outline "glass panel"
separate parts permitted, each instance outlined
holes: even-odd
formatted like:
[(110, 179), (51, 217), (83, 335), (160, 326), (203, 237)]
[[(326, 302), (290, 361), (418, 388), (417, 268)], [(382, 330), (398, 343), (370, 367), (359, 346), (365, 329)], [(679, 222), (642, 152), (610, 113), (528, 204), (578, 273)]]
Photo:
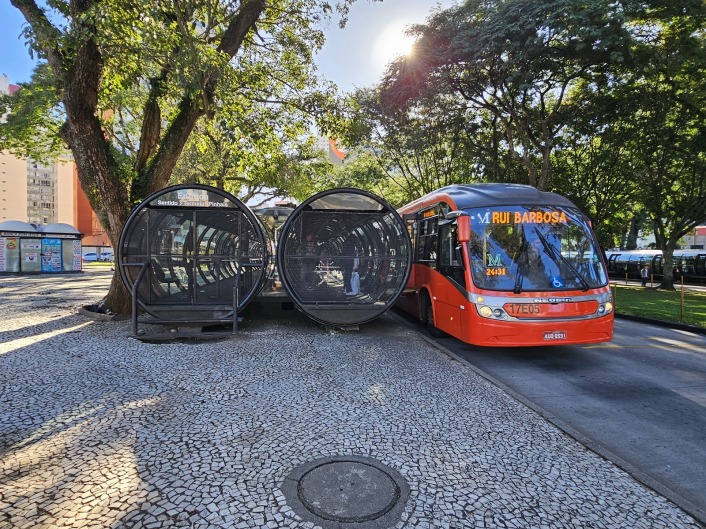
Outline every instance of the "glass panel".
[(458, 250), (460, 249), (457, 236), (457, 223), (446, 223), (439, 227), (440, 248), (439, 263), (439, 272), (452, 279), (461, 286), (466, 287), (465, 275), (465, 271), (462, 265), (459, 261), (461, 254)]
[(74, 241), (69, 239), (62, 239), (62, 271), (74, 271)]
[(440, 248), (440, 255), (439, 264), (442, 266), (451, 266), (458, 263), (454, 263), (454, 248), (456, 244), (455, 237), (455, 226), (449, 224), (442, 227), (440, 231), (441, 235)]
[(309, 203), (308, 206), (315, 210), (345, 210), (359, 212), (373, 211), (378, 212), (384, 209), (384, 206), (377, 200), (368, 196), (359, 193), (343, 192), (332, 193), (327, 194)]
[(20, 266), (22, 272), (41, 272), (41, 239), (32, 239), (22, 238), (20, 241)]
[(302, 211), (289, 227), (284, 241), (278, 251), (282, 252), (284, 263), (281, 273), (285, 275), (290, 289), (298, 300), (303, 302), (372, 304), (389, 301), (399, 291), (401, 279), (405, 277), (408, 247), (404, 227), (390, 212), (326, 211)]
[(589, 227), (578, 210), (550, 207), (533, 207), (511, 206), (494, 209), (477, 209), (469, 211), (472, 221), (472, 237), (469, 243), (473, 281), (478, 288), (518, 292), (531, 291), (586, 289), (606, 285), (607, 279), (601, 260), (600, 249)]

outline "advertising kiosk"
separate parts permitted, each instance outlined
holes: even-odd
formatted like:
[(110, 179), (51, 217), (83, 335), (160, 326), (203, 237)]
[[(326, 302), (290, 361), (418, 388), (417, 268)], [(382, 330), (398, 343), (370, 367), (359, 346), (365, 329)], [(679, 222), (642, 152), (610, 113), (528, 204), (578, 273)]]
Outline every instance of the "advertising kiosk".
[(82, 234), (71, 225), (63, 223), (56, 223), (38, 227), (25, 222), (11, 220), (0, 223), (0, 274), (19, 274), (64, 273), (81, 272), (82, 268), (81, 253), (81, 242)]

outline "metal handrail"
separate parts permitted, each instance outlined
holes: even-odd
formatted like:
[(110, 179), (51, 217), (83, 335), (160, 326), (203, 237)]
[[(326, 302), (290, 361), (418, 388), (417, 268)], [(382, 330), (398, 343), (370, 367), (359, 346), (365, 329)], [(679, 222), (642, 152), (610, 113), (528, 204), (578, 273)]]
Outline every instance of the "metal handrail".
[(134, 337), (138, 335), (137, 310), (137, 290), (150, 264), (149, 260), (148, 262), (138, 263), (120, 263), (120, 266), (142, 266), (132, 286), (131, 292), (132, 298), (132, 329)]
[[(131, 319), (133, 336), (138, 336), (137, 299), (137, 292), (140, 284), (144, 277), (147, 270), (151, 266), (151, 261), (145, 262), (120, 263), (120, 266), (133, 267), (140, 266), (141, 268), (132, 286), (131, 292), (132, 298), (132, 312)], [(238, 331), (238, 312), (240, 303), (239, 292), (239, 286), (243, 268), (260, 266), (255, 264), (249, 263), (242, 264), (236, 261), (236, 273), (233, 284), (233, 318), (232, 335), (236, 335)]]

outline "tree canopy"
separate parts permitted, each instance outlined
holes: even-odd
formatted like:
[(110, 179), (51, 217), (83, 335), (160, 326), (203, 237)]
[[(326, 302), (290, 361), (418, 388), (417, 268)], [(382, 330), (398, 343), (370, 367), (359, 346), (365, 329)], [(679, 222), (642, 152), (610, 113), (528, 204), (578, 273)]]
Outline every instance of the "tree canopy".
[[(192, 133), (201, 120), (213, 120), (217, 115), (246, 116), (254, 100), (266, 106), (296, 99), (302, 111), (317, 108), (316, 82), (312, 66), (312, 54), (323, 45), (323, 35), (318, 23), (333, 12), (332, 4), (324, 0), (170, 0), (156, 3), (150, 0), (57, 0), (45, 4), (30, 0), (10, 0), (27, 21), (26, 35), (30, 49), (48, 66), (36, 80), (44, 82), (44, 91), (38, 92), (34, 82), (20, 90), (10, 105), (19, 112), (24, 108), (24, 118), (10, 119), (2, 125), (1, 142), (21, 154), (42, 155), (36, 141), (13, 142), (9, 139), (33, 119), (30, 105), (16, 102), (31, 95), (52, 109), (53, 120), (48, 126), (55, 127), (73, 155), (81, 184), (95, 211), (101, 214), (114, 247), (130, 211), (141, 199), (166, 186)], [(117, 312), (126, 312), (130, 301), (116, 274), (106, 303)], [(344, 17), (352, 0), (342, 0), (335, 6)]]
[[(512, 181), (567, 194), (591, 217), (602, 244), (611, 248), (622, 233), (647, 215), (664, 253), (666, 270), (679, 239), (696, 225), (706, 222), (706, 85), (706, 3), (702, 0), (536, 0), (469, 0), (431, 14), (427, 21), (409, 29), (418, 38), (411, 54), (394, 61), (378, 85), (350, 95), (342, 113), (335, 89), (314, 76), (312, 55), (324, 42), (318, 23), (334, 11), (326, 0), (172, 0), (156, 4), (146, 0), (56, 0), (45, 5), (32, 0), (10, 0), (26, 16), (28, 45), (42, 60), (32, 80), (14, 95), (0, 98), (1, 112), (12, 111), (0, 128), (0, 146), (41, 159), (67, 145), (75, 158), (81, 183), (115, 242), (130, 211), (138, 201), (171, 181), (198, 181), (256, 192), (264, 186), (302, 198), (323, 185), (360, 185), (401, 203), (448, 183), (478, 181)], [(320, 130), (328, 130), (346, 115), (342, 135), (355, 159), (332, 174), (312, 149), (309, 126), (315, 120)], [(342, 0), (336, 7), (344, 18), (352, 0)], [(668, 273), (663, 286), (672, 286)]]
[(582, 103), (573, 88), (583, 81), (600, 77), (610, 64), (621, 60), (626, 34), (619, 4), (609, 0), (599, 0), (587, 3), (571, 0), (501, 1), (470, 0), (432, 16), (425, 25), (416, 26), (412, 31), (419, 36), (412, 53), (393, 64), (384, 82), (384, 97), (393, 104), (404, 105), (432, 91), (457, 94), (476, 113), (486, 112), (496, 118), (509, 154), (519, 159), (527, 172), (528, 184), (547, 190), (551, 183), (551, 156), (563, 129), (582, 111)]
[[(418, 38), (410, 54), (393, 62), (375, 92), (375, 106), (368, 104), (367, 121), (376, 124), (377, 137), (358, 135), (358, 144), (393, 158), (386, 145), (404, 146), (406, 160), (423, 159), (430, 147), (423, 141), (431, 137), (435, 147), (452, 145), (466, 133), (455, 154), (463, 170), (446, 172), (446, 180), (437, 179), (437, 168), (416, 164), (415, 187), (407, 185), (408, 172), (398, 163), (392, 176), (413, 195), (425, 191), (425, 181), (435, 186), (453, 182), (480, 181), (513, 181), (568, 195), (589, 215), (604, 247), (612, 247), (648, 218), (665, 259), (664, 288), (672, 288), (671, 256), (681, 237), (706, 220), (704, 120), (706, 109), (706, 88), (701, 81), (706, 73), (706, 3), (701, 0), (597, 0), (589, 3), (570, 0), (469, 0), (431, 15), (426, 22), (409, 29)], [(435, 111), (445, 116), (443, 121), (434, 121)], [(450, 117), (460, 117), (463, 128)]]

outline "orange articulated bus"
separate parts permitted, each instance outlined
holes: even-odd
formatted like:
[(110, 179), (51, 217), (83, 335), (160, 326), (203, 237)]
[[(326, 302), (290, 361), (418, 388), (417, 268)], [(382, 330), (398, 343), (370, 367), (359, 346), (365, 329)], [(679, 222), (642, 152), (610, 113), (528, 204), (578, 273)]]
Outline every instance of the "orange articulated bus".
[(397, 303), (398, 307), (422, 320), (433, 336), (448, 334), (473, 345), (503, 347), (593, 343), (611, 341), (613, 333), (613, 303), (603, 254), (586, 216), (568, 199), (558, 194), (543, 192), (529, 186), (513, 184), (448, 185), (399, 209), (413, 242), (413, 264), (407, 287)]

